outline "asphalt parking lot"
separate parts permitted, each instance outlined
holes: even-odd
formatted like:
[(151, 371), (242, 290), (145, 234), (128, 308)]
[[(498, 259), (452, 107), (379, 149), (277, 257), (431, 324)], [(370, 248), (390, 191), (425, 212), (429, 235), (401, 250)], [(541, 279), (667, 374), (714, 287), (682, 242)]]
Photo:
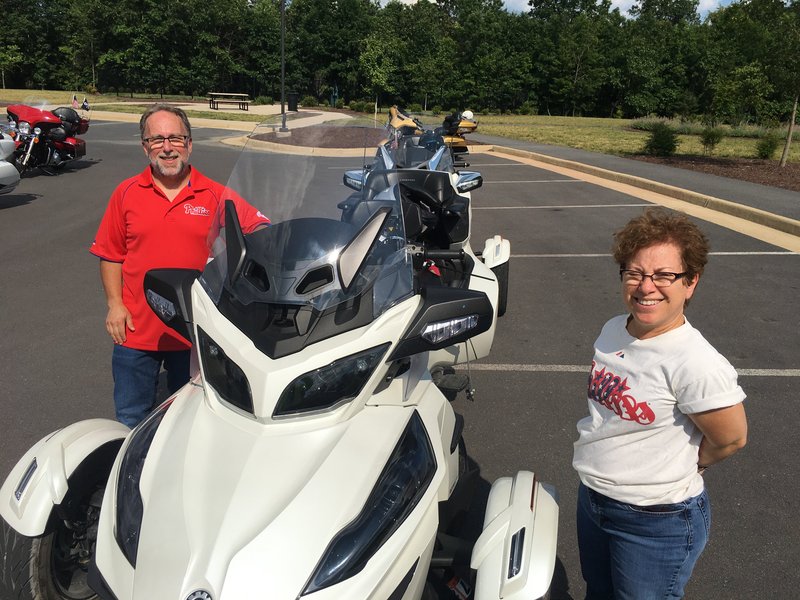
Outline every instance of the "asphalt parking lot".
[[(499, 323), (492, 355), (469, 368), (477, 394), (473, 403), (460, 396), (454, 407), (466, 417), (466, 443), (486, 482), (521, 469), (530, 469), (559, 490), (561, 507), (557, 569), (552, 590), (553, 600), (584, 597), (578, 562), (574, 510), (578, 480), (570, 465), (576, 421), (586, 413), (585, 387), (593, 341), (605, 320), (622, 311), (616, 268), (609, 255), (612, 231), (650, 204), (642, 199), (489, 154), (474, 154), (469, 168), (482, 172), (486, 184), (474, 194), (473, 246), (481, 249), (483, 239), (497, 233), (513, 242), (508, 312)], [(794, 517), (800, 447), (795, 410), (800, 393), (800, 312), (795, 307), (800, 285), (800, 255), (710, 221), (699, 222), (711, 239), (713, 255), (686, 316), (740, 372), (740, 382), (748, 396), (749, 444), (740, 454), (706, 472), (713, 509), (712, 537), (687, 590), (687, 599), (794, 598), (800, 581), (800, 527)], [(0, 196), (0, 348), (3, 358), (0, 364), (0, 477), (5, 477), (18, 457), (42, 436), (75, 420), (92, 417), (112, 417), (110, 362), (111, 343), (104, 331), (105, 304), (96, 259), (87, 252), (111, 191), (117, 183), (146, 165), (134, 124), (93, 122), (86, 137), (88, 156), (56, 177), (26, 176), (12, 195)], [(212, 129), (196, 129), (192, 163), (212, 178), (226, 180), (238, 151), (219, 143), (231, 133)], [(320, 158), (332, 170), (358, 167), (358, 159)]]

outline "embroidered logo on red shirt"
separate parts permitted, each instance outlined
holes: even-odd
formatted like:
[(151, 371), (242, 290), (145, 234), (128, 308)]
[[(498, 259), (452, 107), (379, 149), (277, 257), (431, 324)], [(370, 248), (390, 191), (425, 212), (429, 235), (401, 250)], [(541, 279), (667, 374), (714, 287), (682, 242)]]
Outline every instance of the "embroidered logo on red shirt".
[(627, 378), (622, 380), (604, 367), (600, 370), (595, 370), (596, 362), (592, 362), (592, 371), (589, 378), (588, 393), (589, 398), (617, 414), (621, 419), (635, 422), (644, 425), (653, 424), (655, 416), (651, 408), (645, 403), (640, 403), (632, 396), (625, 393), (631, 389), (627, 384)]
[(210, 216), (211, 213), (210, 210), (202, 206), (193, 206), (189, 204), (185, 204), (184, 207), (186, 215), (206, 216)]

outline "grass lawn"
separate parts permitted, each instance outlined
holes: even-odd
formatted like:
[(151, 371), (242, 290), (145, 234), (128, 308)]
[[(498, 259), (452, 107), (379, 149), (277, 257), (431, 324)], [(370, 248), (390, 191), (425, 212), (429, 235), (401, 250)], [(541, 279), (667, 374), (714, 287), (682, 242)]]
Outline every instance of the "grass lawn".
[[(630, 128), (633, 120), (571, 117), (489, 115), (478, 117), (480, 133), (546, 144), (559, 145), (607, 154), (623, 155), (640, 154), (650, 133)], [(757, 139), (726, 137), (715, 148), (712, 156), (750, 158), (756, 156)], [(678, 155), (703, 155), (703, 148), (698, 135), (679, 135)], [(794, 162), (800, 161), (800, 144), (794, 142), (791, 147), (789, 161)], [(776, 154), (777, 159), (780, 154), (781, 148)]]
[[(602, 153), (626, 156), (641, 153), (649, 133), (631, 128), (632, 120), (624, 119), (512, 115), (480, 115), (478, 132), (525, 141), (564, 146)], [(144, 103), (159, 101), (186, 103), (197, 102), (198, 109), (191, 111), (192, 116), (203, 118), (255, 122), (265, 121), (265, 116), (248, 113), (220, 112), (208, 110), (204, 98), (174, 97), (161, 98), (156, 95), (134, 94), (133, 98), (128, 95), (86, 95), (92, 109), (98, 110), (140, 114)], [(0, 93), (0, 101), (10, 103), (70, 105), (73, 92), (66, 91), (2, 89)], [(726, 137), (716, 147), (712, 156), (749, 158), (755, 156), (757, 139)], [(679, 135), (678, 155), (703, 155), (703, 148), (698, 135)], [(792, 144), (789, 158), (790, 162), (800, 162), (800, 144), (796, 142)], [(426, 126), (433, 127), (439, 125), (443, 116), (434, 117), (428, 115), (421, 117)], [(279, 122), (280, 115), (267, 117), (267, 122)], [(287, 119), (305, 116), (288, 113)], [(82, 101), (84, 93), (77, 93), (78, 100)], [(385, 109), (378, 119), (385, 119)], [(775, 157), (780, 156), (780, 148)]]

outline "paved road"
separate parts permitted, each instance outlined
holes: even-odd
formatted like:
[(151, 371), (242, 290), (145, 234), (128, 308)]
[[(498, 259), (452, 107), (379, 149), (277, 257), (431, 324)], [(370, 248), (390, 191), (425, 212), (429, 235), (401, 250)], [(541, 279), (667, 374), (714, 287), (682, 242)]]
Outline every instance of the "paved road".
[[(647, 204), (641, 199), (489, 155), (474, 155), (471, 166), (483, 173), (487, 184), (475, 194), (474, 240), (500, 233), (512, 240), (512, 274), (508, 314), (500, 321), (493, 355), (470, 369), (478, 394), (474, 403), (459, 397), (454, 406), (467, 417), (466, 442), (486, 481), (528, 467), (558, 487), (561, 497), (558, 563), (552, 598), (582, 598), (583, 584), (579, 574), (573, 511), (577, 480), (569, 464), (576, 422), (585, 412), (585, 383), (593, 340), (604, 320), (622, 310), (614, 266), (608, 254), (611, 232)], [(95, 260), (87, 251), (108, 197), (116, 183), (145, 165), (134, 123), (93, 122), (86, 137), (89, 155), (71, 171), (56, 177), (25, 177), (14, 196), (0, 196), (0, 348), (4, 360), (0, 364), (0, 476), (4, 478), (17, 458), (42, 435), (78, 419), (111, 415), (110, 343), (103, 329), (105, 308)], [(711, 223), (703, 223), (716, 253), (688, 312), (689, 318), (741, 371), (750, 422), (750, 443), (742, 453), (706, 473), (715, 513), (712, 540), (687, 591), (690, 598), (794, 598), (798, 582), (800, 526), (794, 518), (799, 440), (793, 415), (800, 392), (799, 314), (796, 308), (800, 256)], [(210, 176), (225, 180), (238, 151), (218, 143), (229, 131), (196, 129), (193, 163)], [(333, 170), (358, 166), (353, 158), (320, 159)]]

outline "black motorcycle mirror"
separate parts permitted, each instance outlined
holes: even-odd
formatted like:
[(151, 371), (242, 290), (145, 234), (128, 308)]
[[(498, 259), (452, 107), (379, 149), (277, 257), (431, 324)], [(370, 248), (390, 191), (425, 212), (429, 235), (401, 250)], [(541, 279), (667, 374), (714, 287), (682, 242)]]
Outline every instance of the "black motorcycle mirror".
[(202, 271), (191, 269), (156, 269), (148, 271), (145, 275), (144, 284), (145, 296), (149, 306), (164, 323), (190, 342), (195, 343), (192, 326), (191, 288), (193, 283), (200, 275)]
[(346, 171), (343, 177), (343, 182), (345, 186), (354, 190), (359, 191), (363, 188), (366, 173), (364, 169), (358, 169)]
[(486, 294), (482, 292), (436, 285), (421, 288), (423, 301), (416, 318), (404, 333), (394, 351), (386, 362), (390, 362), (424, 352), (438, 350), (463, 342), (490, 329), (494, 316), (494, 309)]
[(459, 177), (456, 186), (457, 192), (464, 193), (480, 188), (483, 182), (481, 174), (477, 172), (467, 171), (463, 171), (459, 173)]

